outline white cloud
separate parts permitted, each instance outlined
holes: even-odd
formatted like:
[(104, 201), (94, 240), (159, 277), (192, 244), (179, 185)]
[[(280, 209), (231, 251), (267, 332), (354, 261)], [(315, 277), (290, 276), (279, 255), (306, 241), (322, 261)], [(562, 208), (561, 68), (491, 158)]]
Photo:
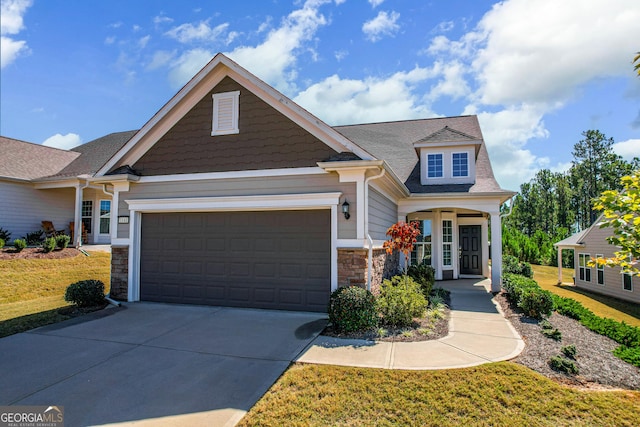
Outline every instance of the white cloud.
[(151, 38), (151, 36), (150, 35), (146, 35), (138, 40), (138, 44), (139, 48), (144, 49), (147, 45)]
[(22, 40), (15, 40), (9, 35), (16, 35), (24, 29), (23, 17), (27, 10), (32, 4), (32, 0), (2, 0), (0, 3), (0, 69), (14, 62), (20, 54), (28, 52), (27, 42)]
[(173, 28), (164, 34), (177, 40), (182, 43), (188, 43), (196, 41), (215, 41), (228, 29), (229, 25), (227, 22), (210, 28), (208, 20), (206, 21), (202, 21), (196, 25), (189, 23), (183, 24)]
[(174, 88), (178, 88), (182, 86), (187, 82), (203, 67), (211, 60), (214, 55), (214, 53), (204, 49), (198, 48), (183, 53), (172, 66), (172, 68), (169, 73), (169, 79), (170, 83)]
[(368, 1), (374, 9), (375, 8), (380, 5), (385, 1), (383, 0), (368, 0)]
[(150, 63), (146, 67), (146, 71), (151, 71), (162, 67), (167, 65), (174, 59), (176, 55), (176, 51), (164, 51), (156, 51), (153, 56)]
[(376, 17), (371, 20), (364, 23), (362, 29), (368, 40), (375, 42), (379, 40), (384, 36), (393, 36), (401, 27), (396, 23), (400, 16), (400, 14), (394, 11), (388, 13), (384, 11), (380, 11)]
[(82, 140), (79, 135), (74, 133), (70, 133), (63, 135), (58, 133), (46, 139), (41, 145), (63, 149), (70, 149), (82, 144)]
[(327, 20), (319, 11), (319, 7), (331, 1), (329, 0), (307, 0), (302, 8), (293, 11), (281, 21), (280, 26), (269, 31), (264, 41), (256, 46), (241, 46), (226, 54), (231, 58), (282, 92), (288, 94), (295, 94), (296, 88), (294, 81), (297, 76), (296, 66), (298, 53), (303, 47), (304, 42), (311, 40), (318, 28), (327, 24)]
[(453, 99), (461, 98), (470, 94), (471, 90), (464, 76), (465, 72), (465, 65), (457, 61), (445, 63), (435, 62), (433, 69), (434, 75), (442, 76), (443, 78), (434, 86), (430, 90), (425, 99), (432, 102), (443, 96), (447, 96)]
[(157, 26), (164, 24), (167, 24), (172, 22), (175, 21), (171, 18), (161, 14), (162, 15), (155, 16), (153, 19), (153, 23)]
[(114, 36), (110, 36), (106, 38), (104, 42), (106, 46), (107, 45), (111, 45), (115, 43), (116, 39), (116, 37)]
[(623, 157), (625, 160), (630, 161), (635, 157), (640, 157), (640, 139), (629, 139), (629, 140), (618, 142), (613, 144), (612, 148), (615, 153)]
[(348, 56), (349, 52), (347, 50), (343, 49), (337, 51), (336, 52), (335, 50), (334, 55), (337, 61), (341, 61)]
[(436, 26), (434, 30), (436, 32), (441, 32), (441, 33), (450, 31), (455, 27), (455, 23), (452, 21), (443, 21)]
[(336, 75), (331, 76), (318, 83), (312, 85), (295, 97), (294, 101), (315, 114), (324, 121), (332, 125), (395, 120), (427, 117), (434, 116), (433, 112), (413, 94), (414, 87), (432, 76), (432, 70), (417, 67), (409, 72), (398, 72), (386, 78), (367, 78), (363, 80), (349, 79), (342, 79)]

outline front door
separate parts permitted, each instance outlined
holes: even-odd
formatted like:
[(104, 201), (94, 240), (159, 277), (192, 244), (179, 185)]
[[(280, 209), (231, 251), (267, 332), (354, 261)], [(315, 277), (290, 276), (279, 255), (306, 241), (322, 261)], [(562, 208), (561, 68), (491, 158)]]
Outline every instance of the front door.
[(459, 227), (460, 255), (460, 274), (477, 275), (482, 275), (481, 232), (481, 225), (464, 225)]

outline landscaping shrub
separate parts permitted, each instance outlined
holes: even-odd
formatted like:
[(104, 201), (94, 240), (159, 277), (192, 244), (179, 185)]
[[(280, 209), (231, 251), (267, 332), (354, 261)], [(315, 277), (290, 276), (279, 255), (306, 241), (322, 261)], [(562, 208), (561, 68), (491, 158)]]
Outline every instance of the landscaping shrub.
[(562, 333), (556, 328), (551, 328), (549, 329), (543, 329), (542, 328), (541, 333), (547, 337), (555, 340), (556, 341), (561, 341), (562, 337)]
[(575, 360), (577, 352), (576, 346), (573, 343), (569, 345), (564, 346), (561, 348), (561, 352), (567, 357)]
[(420, 285), (407, 275), (394, 276), (391, 280), (384, 280), (381, 286), (380, 293), (377, 300), (378, 311), (381, 316), (383, 323), (391, 326), (402, 327), (411, 325), (414, 318), (423, 316), (428, 304), (427, 300), (423, 294)]
[(67, 287), (65, 294), (65, 301), (73, 303), (79, 307), (85, 307), (98, 305), (104, 302), (104, 284), (98, 280), (84, 280), (72, 284)]
[(68, 248), (67, 247), (70, 242), (70, 236), (66, 235), (59, 235), (55, 238), (56, 244), (56, 246), (60, 249)]
[(407, 275), (411, 277), (414, 281), (420, 285), (422, 291), (424, 296), (428, 299), (431, 293), (433, 286), (435, 282), (435, 270), (432, 266), (425, 264), (411, 264), (407, 270)]
[(548, 291), (537, 288), (531, 288), (523, 291), (518, 302), (518, 306), (523, 310), (526, 315), (537, 319), (541, 319), (545, 317), (549, 317), (553, 312), (554, 307), (553, 300), (551, 293)]
[(444, 301), (445, 301), (449, 298), (450, 292), (450, 291), (443, 288), (433, 288), (431, 294), (433, 296), (439, 297), (440, 298)]
[(10, 241), (10, 239), (11, 233), (7, 230), (0, 227), (0, 239), (4, 240), (5, 242), (5, 243)]
[(26, 241), (27, 245), (36, 246), (40, 244), (44, 239), (44, 233), (41, 229), (30, 233), (27, 233), (25, 237), (23, 239)]
[(640, 367), (640, 347), (629, 347), (621, 345), (612, 352), (617, 357), (635, 366)]
[(15, 239), (13, 243), (16, 252), (21, 252), (27, 245), (26, 241), (22, 239)]
[(5, 244), (5, 240), (1, 238), (0, 239), (0, 249), (4, 248)]
[(579, 369), (575, 362), (561, 356), (555, 356), (550, 359), (549, 364), (551, 368), (557, 371), (563, 372), (575, 375), (579, 373)]
[(42, 244), (42, 247), (45, 253), (48, 253), (52, 251), (56, 248), (56, 240), (54, 237), (50, 237), (45, 239)]
[(375, 298), (372, 293), (365, 289), (355, 286), (339, 288), (331, 294), (328, 308), (329, 320), (337, 331), (347, 333), (371, 329), (377, 325), (377, 316)]
[(503, 258), (503, 273), (507, 273), (520, 275), (524, 276), (528, 278), (533, 278), (533, 271), (530, 263), (526, 262), (522, 262), (518, 260), (515, 256), (509, 255), (505, 255)]

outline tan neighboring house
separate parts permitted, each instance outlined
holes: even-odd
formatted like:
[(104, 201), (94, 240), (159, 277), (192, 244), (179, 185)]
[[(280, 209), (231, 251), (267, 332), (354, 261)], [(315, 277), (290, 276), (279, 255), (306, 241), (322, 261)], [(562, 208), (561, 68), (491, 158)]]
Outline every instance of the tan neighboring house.
[[(112, 243), (112, 296), (119, 299), (316, 311), (325, 311), (330, 292), (340, 286), (356, 284), (376, 289), (382, 279), (406, 262), (427, 262), (435, 267), (437, 280), (491, 276), (493, 289), (499, 291), (502, 259), (500, 206), (515, 193), (501, 189), (496, 181), (476, 115), (331, 127), (222, 54), (217, 55), (137, 132), (114, 134), (62, 153), (64, 167), (24, 178), (25, 198), (48, 197), (43, 194), (64, 195), (68, 208), (55, 218), (42, 203), (32, 214), (31, 228), (42, 219), (82, 222), (84, 202), (91, 200), (92, 232), (110, 230), (104, 241)], [(423, 233), (409, 261), (388, 256), (382, 248), (387, 228), (399, 220), (418, 220)], [(2, 210), (1, 228), (17, 221), (14, 217), (24, 209)], [(103, 201), (110, 201), (108, 212), (99, 208)], [(489, 246), (489, 226), (495, 243)]]
[[(602, 216), (592, 226), (565, 239), (555, 244), (558, 251), (559, 266), (561, 264), (561, 249), (574, 249), (574, 280), (577, 287), (598, 293), (637, 303), (640, 303), (640, 278), (629, 274), (622, 274), (619, 267), (608, 267), (604, 266), (590, 267), (586, 264), (592, 259), (613, 257), (616, 247), (608, 243), (606, 239), (613, 234), (610, 227), (601, 228), (597, 225), (601, 220)], [(559, 282), (562, 283), (562, 272), (559, 267)]]

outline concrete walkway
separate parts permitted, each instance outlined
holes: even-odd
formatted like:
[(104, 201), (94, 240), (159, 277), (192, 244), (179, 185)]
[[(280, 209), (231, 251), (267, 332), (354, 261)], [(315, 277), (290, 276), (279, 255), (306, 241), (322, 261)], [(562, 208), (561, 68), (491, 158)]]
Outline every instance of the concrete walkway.
[(462, 368), (514, 358), (524, 349), (524, 342), (493, 300), (490, 291), (490, 280), (461, 280), (440, 282), (436, 285), (451, 291), (451, 308), (449, 326), (449, 333), (446, 337), (436, 340), (417, 342), (379, 342), (368, 340), (355, 340), (318, 336), (296, 360), (296, 362), (375, 368), (415, 370)]

